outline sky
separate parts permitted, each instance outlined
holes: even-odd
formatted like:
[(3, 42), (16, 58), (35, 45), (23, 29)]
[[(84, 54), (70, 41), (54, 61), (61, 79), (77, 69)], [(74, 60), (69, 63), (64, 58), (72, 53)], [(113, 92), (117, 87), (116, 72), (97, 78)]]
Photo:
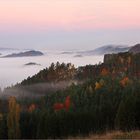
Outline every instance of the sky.
[(7, 48), (15, 48), (38, 49), (59, 49), (57, 50), (66, 49), (68, 50), (73, 49), (91, 49), (110, 44), (114, 44), (133, 45), (140, 42), (140, 37), (140, 0), (0, 0), (0, 47)]

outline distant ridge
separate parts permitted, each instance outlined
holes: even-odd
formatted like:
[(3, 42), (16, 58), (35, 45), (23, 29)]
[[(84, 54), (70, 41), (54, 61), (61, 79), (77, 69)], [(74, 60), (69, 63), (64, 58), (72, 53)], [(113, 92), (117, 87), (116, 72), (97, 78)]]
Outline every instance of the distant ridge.
[(23, 65), (26, 66), (31, 66), (34, 65), (32, 66), (37, 65), (39, 66), (42, 65), (34, 62), (30, 62)]
[(20, 49), (14, 48), (8, 48), (0, 47), (0, 50), (4, 51), (7, 50), (18, 50)]
[(31, 50), (32, 51), (28, 51), (17, 53), (13, 53), (2, 57), (23, 57), (36, 56), (42, 56), (43, 54), (43, 53), (39, 51)]
[(126, 52), (131, 48), (125, 45), (105, 45), (107, 46), (103, 46), (96, 49), (87, 51), (79, 52), (78, 53), (78, 54), (89, 55), (100, 55), (109, 54), (122, 52)]

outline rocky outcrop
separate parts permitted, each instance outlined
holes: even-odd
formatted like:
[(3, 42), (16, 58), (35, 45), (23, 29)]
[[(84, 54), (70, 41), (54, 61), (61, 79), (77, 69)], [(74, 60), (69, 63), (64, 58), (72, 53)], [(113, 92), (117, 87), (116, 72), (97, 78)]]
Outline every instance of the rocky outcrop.
[(104, 57), (104, 62), (105, 64), (110, 62), (116, 58), (117, 56), (117, 54), (105, 54)]

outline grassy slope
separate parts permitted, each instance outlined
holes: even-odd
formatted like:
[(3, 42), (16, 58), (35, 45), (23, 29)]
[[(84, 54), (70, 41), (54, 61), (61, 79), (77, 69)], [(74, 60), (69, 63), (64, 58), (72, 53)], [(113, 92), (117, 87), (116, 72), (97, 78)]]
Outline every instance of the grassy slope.
[(138, 130), (136, 131), (127, 132), (117, 131), (109, 132), (102, 134), (93, 134), (95, 135), (92, 134), (87, 137), (84, 138), (79, 136), (80, 137), (71, 138), (71, 137), (68, 139), (80, 139), (78, 140), (83, 139), (87, 140), (92, 139), (102, 139), (106, 140), (113, 139), (140, 139), (140, 131)]

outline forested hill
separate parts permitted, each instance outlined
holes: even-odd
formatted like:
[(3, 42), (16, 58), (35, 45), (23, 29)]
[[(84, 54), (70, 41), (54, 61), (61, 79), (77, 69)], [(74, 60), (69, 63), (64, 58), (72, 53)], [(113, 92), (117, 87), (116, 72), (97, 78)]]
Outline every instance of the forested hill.
[[(81, 136), (86, 136), (90, 134), (95, 134), (105, 132), (111, 132), (116, 130), (121, 131), (129, 131), (140, 130), (140, 58), (140, 54), (122, 53), (112, 55), (105, 55), (104, 63), (96, 65), (90, 65), (76, 68), (71, 64), (53, 64), (32, 77), (13, 87), (8, 91), (11, 98), (1, 98), (0, 103), (0, 138), (5, 139), (54, 139), (67, 138)], [(72, 84), (62, 89), (58, 89), (55, 91), (48, 91), (51, 85), (49, 83), (53, 83), (54, 87), (63, 80), (62, 87), (69, 81), (84, 81), (80, 84)], [(33, 86), (35, 85), (39, 85), (39, 83), (44, 84), (48, 83), (48, 88), (44, 90), (41, 86)], [(6, 89), (3, 94), (8, 94)], [(23, 98), (26, 93), (27, 98)], [(32, 98), (36, 95), (37, 98)]]
[(128, 52), (124, 53), (114, 54), (108, 54), (104, 56), (104, 61), (105, 62), (94, 65), (88, 65), (75, 68), (73, 64), (69, 63), (68, 64), (62, 63), (61, 65), (58, 61), (56, 64), (52, 63), (51, 66), (42, 70), (38, 73), (31, 77), (29, 77), (21, 82), (22, 83), (19, 83), (14, 86), (4, 89), (3, 95), (7, 97), (6, 98), (13, 95), (14, 96), (22, 98), (25, 97), (29, 97), (27, 98), (33, 97), (37, 98), (45, 95), (50, 93), (51, 92), (55, 92), (59, 90), (63, 90), (72, 85), (72, 84), (77, 85), (82, 84), (90, 80), (94, 80), (101, 76), (106, 75), (107, 75), (111, 78), (115, 79), (116, 78), (122, 79), (124, 77), (128, 77), (131, 79), (136, 79), (140, 78), (140, 53), (135, 54)]
[(60, 64), (58, 61), (56, 64), (52, 63), (50, 67), (42, 70), (37, 74), (33, 75), (35, 76), (29, 77), (25, 80), (24, 79), (21, 83), (21, 85), (28, 85), (37, 83), (41, 83), (45, 82), (49, 83), (53, 82), (56, 83), (60, 81), (67, 80), (72, 80), (74, 77), (76, 73), (76, 68), (70, 63), (66, 64), (64, 63)]
[(22, 81), (20, 85), (29, 85), (39, 83), (56, 83), (62, 81), (79, 81), (83, 80), (92, 79), (98, 76), (102, 73), (107, 73), (113, 76), (117, 75), (118, 76), (122, 76), (124, 75), (140, 77), (140, 72), (139, 74), (140, 68), (140, 53), (134, 54), (129, 52), (125, 52), (125, 53), (112, 54), (108, 54), (104, 56), (104, 62), (100, 64), (92, 65), (88, 65), (81, 67), (75, 68), (73, 64), (69, 63), (68, 64), (62, 63), (61, 65), (58, 61), (56, 64), (52, 63), (50, 67), (42, 70), (39, 73)]

